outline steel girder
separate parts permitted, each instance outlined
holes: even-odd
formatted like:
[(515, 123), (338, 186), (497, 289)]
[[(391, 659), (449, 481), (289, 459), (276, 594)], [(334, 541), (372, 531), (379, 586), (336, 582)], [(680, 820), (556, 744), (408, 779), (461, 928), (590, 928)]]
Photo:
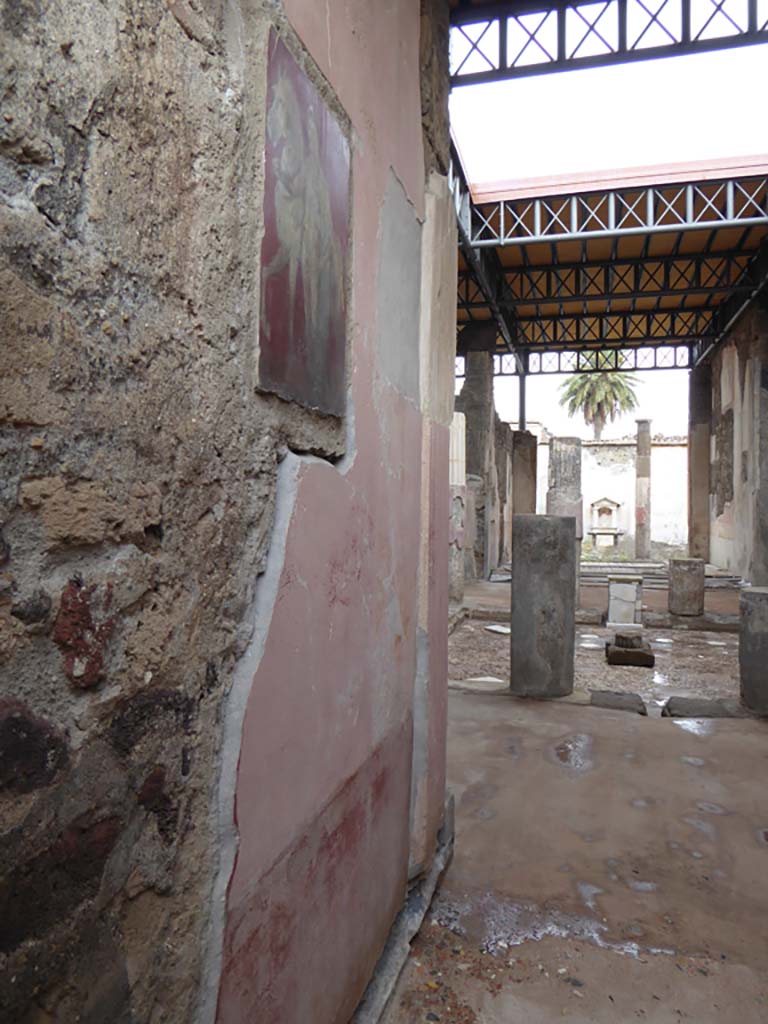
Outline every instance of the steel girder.
[(768, 41), (768, 8), (763, 0), (581, 0), (524, 0), (483, 6), (462, 2), (451, 12), (451, 78), (453, 86), (494, 81), (751, 45)]
[(459, 246), (472, 276), (475, 285), (484, 299), (484, 305), (489, 309), (509, 352), (513, 354), (516, 338), (516, 321), (513, 298), (497, 253), (488, 249), (477, 249), (470, 241), (469, 232), (472, 220), (472, 205), (468, 187), (457, 154), (453, 152), (449, 173), (449, 184), (453, 197), (458, 226)]
[(469, 244), (474, 247), (527, 246), (540, 243), (577, 241), (687, 231), (768, 226), (768, 175), (738, 178), (728, 178), (706, 181), (598, 190), (563, 196), (498, 200), (468, 207), (466, 230)]
[(646, 345), (685, 341), (690, 342), (713, 335), (715, 328), (715, 311), (711, 309), (656, 310), (651, 312), (628, 312), (589, 314), (518, 317), (518, 337), (521, 346), (564, 346), (575, 348), (587, 345), (605, 345), (622, 346), (627, 344)]
[[(752, 252), (732, 251), (722, 253), (628, 259), (609, 259), (575, 263), (525, 265), (505, 270), (514, 301), (519, 305), (540, 307), (577, 302), (676, 298), (707, 296), (719, 291), (747, 292), (754, 284), (748, 271)], [(468, 310), (481, 308), (486, 304), (469, 272), (459, 274), (459, 306)]]
[(694, 365), (698, 365), (713, 354), (716, 348), (724, 342), (729, 332), (747, 309), (757, 301), (765, 302), (768, 295), (768, 241), (765, 241), (751, 261), (741, 278), (748, 280), (750, 286), (746, 294), (733, 294), (716, 309), (712, 330), (693, 345), (692, 354)]
[[(560, 373), (630, 372), (639, 370), (688, 369), (693, 366), (692, 348), (689, 344), (678, 343), (664, 346), (631, 346), (626, 348), (606, 347), (597, 347), (575, 351), (563, 349), (540, 351), (520, 350), (519, 354), (525, 375), (542, 375)], [(494, 357), (494, 375), (499, 376), (514, 376), (520, 373), (514, 357), (497, 353)], [(460, 377), (464, 374), (464, 358), (458, 357), (456, 361), (456, 375)]]

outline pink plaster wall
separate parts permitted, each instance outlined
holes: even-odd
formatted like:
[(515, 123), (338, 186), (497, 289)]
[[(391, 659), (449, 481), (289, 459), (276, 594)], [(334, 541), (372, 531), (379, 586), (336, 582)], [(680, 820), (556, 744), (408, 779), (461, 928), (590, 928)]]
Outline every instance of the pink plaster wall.
[[(336, 91), (352, 122), (352, 290), (351, 401), (354, 412), (354, 448), (345, 469), (309, 460), (301, 469), (271, 626), (246, 706), (235, 803), (240, 845), (228, 892), (218, 1016), (219, 1024), (345, 1024), (360, 997), (402, 901), (407, 882), (420, 519), (422, 416), (415, 404), (378, 376), (375, 363), (376, 289), (380, 210), (391, 166), (419, 217), (423, 212), (424, 177), (419, 76), (419, 2), (411, 0), (382, 4), (314, 3), (286, 0), (285, 8), (295, 30)], [(433, 436), (431, 534), (437, 553), (432, 566), (430, 629), (434, 629), (429, 685), (435, 708), (429, 724), (427, 816), (434, 833), (439, 826), (444, 798), (445, 650), (447, 595), (448, 429), (436, 428)]]
[(445, 804), (448, 653), (448, 619), (450, 504), (449, 467), (450, 427), (432, 424), (431, 434), (430, 527), (430, 562), (429, 577), (430, 595), (428, 625), (430, 644), (430, 662), (428, 698), (430, 709), (427, 754), (427, 815), (426, 836), (428, 841), (441, 826)]

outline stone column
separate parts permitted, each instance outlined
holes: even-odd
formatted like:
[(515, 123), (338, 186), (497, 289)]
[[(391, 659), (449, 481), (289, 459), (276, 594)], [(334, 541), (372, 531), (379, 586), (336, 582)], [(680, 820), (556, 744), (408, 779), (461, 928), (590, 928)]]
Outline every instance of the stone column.
[(636, 487), (635, 522), (635, 559), (646, 560), (650, 558), (651, 544), (651, 443), (650, 420), (640, 418), (637, 423)]
[(759, 714), (768, 715), (768, 587), (742, 588), (740, 599), (740, 631), (739, 654), (741, 698), (747, 708)]
[(475, 488), (476, 543), (475, 560), (479, 576), (487, 578), (498, 563), (499, 533), (498, 514), (499, 510), (495, 447), (495, 414), (493, 390), (493, 357), (489, 351), (468, 351), (465, 358), (465, 383), (455, 402), (456, 412), (463, 412), (466, 418), (466, 473), (480, 482)]
[(543, 698), (564, 696), (572, 692), (574, 680), (575, 606), (575, 522), (574, 517), (515, 515), (513, 519), (511, 571), (512, 600), (511, 617), (511, 690), (514, 695)]
[(705, 594), (705, 561), (700, 558), (674, 558), (669, 561), (668, 609), (671, 614), (683, 616), (700, 616), (704, 614)]
[(689, 371), (688, 493), (688, 537), (689, 553), (691, 557), (709, 561), (710, 501), (710, 443), (712, 394), (711, 365), (703, 364)]
[(547, 515), (574, 517), (575, 522), (575, 592), (578, 606), (579, 572), (583, 531), (583, 500), (581, 490), (581, 439), (573, 437), (551, 438), (549, 452), (548, 485), (546, 504)]
[(514, 514), (536, 514), (537, 477), (537, 459), (538, 443), (535, 435), (527, 431), (518, 430), (513, 432), (512, 475), (512, 501)]

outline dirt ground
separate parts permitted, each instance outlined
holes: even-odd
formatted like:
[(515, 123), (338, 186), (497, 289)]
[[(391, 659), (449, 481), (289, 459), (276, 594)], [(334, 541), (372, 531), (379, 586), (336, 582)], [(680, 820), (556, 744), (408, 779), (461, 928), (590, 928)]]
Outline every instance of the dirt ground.
[[(608, 690), (639, 693), (651, 711), (662, 706), (670, 696), (695, 696), (707, 698), (736, 698), (739, 694), (738, 639), (737, 634), (645, 629), (645, 637), (650, 643), (656, 657), (654, 669), (607, 665), (604, 651), (605, 641), (613, 636), (612, 632), (602, 627), (579, 626), (576, 633), (575, 688), (583, 690)], [(495, 633), (487, 628), (504, 624), (470, 619), (461, 624), (449, 638), (449, 678), (458, 682), (484, 676), (495, 677), (509, 684), (509, 636)]]
[[(563, 1019), (575, 1024), (764, 1024), (768, 1019), (768, 807), (764, 778), (768, 762), (768, 722), (737, 720), (674, 721), (574, 705), (514, 700), (507, 695), (449, 692), (449, 785), (456, 797), (456, 853), (409, 957), (385, 1020), (387, 1024), (550, 1024)], [(452, 658), (464, 645), (459, 636)]]

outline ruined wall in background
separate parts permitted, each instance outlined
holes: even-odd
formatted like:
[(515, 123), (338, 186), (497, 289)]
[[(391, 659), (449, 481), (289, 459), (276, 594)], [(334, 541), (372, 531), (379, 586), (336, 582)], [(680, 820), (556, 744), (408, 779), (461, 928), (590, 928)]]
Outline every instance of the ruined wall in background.
[[(334, 1020), (357, 1001), (403, 894), (408, 865), (423, 417), (418, 388), (420, 237), (425, 208), (419, 64), (420, 10), (411, 1), (350, 15), (340, 2), (318, 12), (312, 4), (260, 2), (117, 0), (109, 5), (31, 0), (4, 5), (2, 25), (6, 76), (0, 144), (0, 263), (3, 336), (0, 345), (0, 807), (5, 885), (0, 909), (1, 1003), (9, 1018), (123, 1022), (212, 1020), (260, 1010), (263, 1021)], [(353, 187), (345, 416), (324, 416), (259, 390), (259, 332), (267, 50), (274, 26), (350, 141)], [(388, 321), (397, 289), (378, 248), (388, 232), (411, 290), (415, 327)], [(416, 388), (381, 356), (391, 343), (416, 364)], [(429, 152), (440, 152), (441, 127), (435, 118)]]
[(738, 323), (712, 361), (712, 414), (710, 444), (710, 560), (718, 566), (739, 574), (755, 585), (768, 585), (768, 313), (752, 308)]
[[(584, 534), (584, 549), (586, 553), (592, 551), (592, 540), (589, 531), (592, 521), (592, 504), (605, 497), (620, 504), (616, 514), (616, 524), (623, 531), (616, 549), (609, 547), (597, 549), (601, 557), (609, 558), (615, 553), (623, 557), (634, 558), (636, 441), (604, 441), (584, 440), (582, 444), (582, 479)], [(651, 456), (651, 558), (663, 560), (685, 551), (687, 540), (687, 442), (675, 439), (665, 440), (658, 438), (652, 443)], [(548, 463), (549, 444), (539, 444), (539, 480), (545, 483)]]
[(455, 398), (455, 411), (464, 413), (466, 420), (466, 466), (470, 529), (469, 536), (474, 538), (474, 546), (465, 548), (466, 579), (488, 578), (491, 572), (498, 564), (500, 528), (500, 506), (496, 456), (496, 419), (493, 389), (493, 360), (490, 352), (470, 351), (465, 358), (465, 378), (460, 392)]

